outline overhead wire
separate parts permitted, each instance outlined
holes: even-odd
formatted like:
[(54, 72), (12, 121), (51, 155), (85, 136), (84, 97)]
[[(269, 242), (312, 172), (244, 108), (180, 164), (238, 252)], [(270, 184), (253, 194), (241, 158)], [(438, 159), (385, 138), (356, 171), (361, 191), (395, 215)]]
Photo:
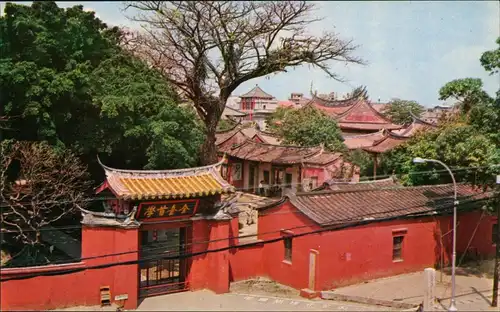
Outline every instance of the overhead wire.
[[(251, 246), (274, 242), (282, 240), (283, 238), (280, 239), (262, 240), (255, 242), (248, 242), (244, 244), (233, 245), (228, 248), (224, 248), (220, 249), (188, 254), (188, 256), (184, 255), (174, 256), (165, 256), (158, 258), (154, 258), (165, 253), (162, 253), (138, 260), (134, 263), (124, 262), (126, 263), (115, 263), (76, 269), (69, 269), (65, 274), (75, 273), (74, 270), (81, 271), (82, 269), (103, 268), (118, 265), (135, 264), (148, 261), (159, 260), (168, 260), (186, 258), (192, 257), (206, 253), (236, 248), (243, 248)], [(445, 211), (454, 206), (451, 204), (443, 205), (442, 204), (439, 209), (435, 208), (415, 213), (394, 216), (386, 218), (363, 220), (346, 219), (346, 221), (339, 220), (336, 222), (352, 222), (350, 223), (343, 223), (326, 226), (322, 229), (303, 233), (286, 235), (289, 237), (300, 237), (305, 235), (303, 234), (314, 234), (329, 231), (331, 227), (339, 226), (343, 229), (343, 225), (349, 225), (353, 223), (361, 223), (365, 224), (385, 221), (391, 219), (399, 219), (412, 216), (414, 217), (427, 215), (427, 213), (432, 212)], [(96, 259), (122, 255), (140, 253), (140, 250), (126, 251), (126, 252), (83, 258), (79, 258), (82, 260)], [(286, 229), (282, 229), (265, 233), (260, 233), (249, 235), (250, 237), (253, 236), (276, 233), (280, 233), (300, 228), (310, 227), (313, 224)], [(214, 240), (199, 242), (199, 244), (233, 239), (237, 239), (240, 237), (227, 237)], [(0, 279), (0, 281), (7, 281), (13, 279), (22, 279), (39, 276), (39, 274), (34, 276), (28, 275), (20, 277)], [(467, 203), (481, 201), (486, 199), (477, 199), (465, 203), (463, 202), (458, 205), (464, 205)], [(42, 274), (43, 276), (48, 275), (54, 275), (55, 271), (51, 271), (50, 274)], [(178, 247), (183, 246), (180, 243)], [(417, 206), (418, 207), (422, 207), (425, 205)], [(404, 210), (409, 208), (401, 209), (399, 210)], [(390, 213), (389, 211), (383, 213)], [(358, 218), (364, 217), (363, 215)]]
[[(45, 228), (35, 229), (37, 230), (31, 229), (24, 229), (23, 231), (29, 232), (40, 231), (49, 231), (57, 229), (61, 230), (68, 229), (76, 229), (81, 228), (81, 225), (71, 225), (69, 226), (65, 226)], [(83, 202), (91, 202), (112, 200), (116, 200), (116, 197), (101, 197), (97, 198), (91, 198), (83, 200)], [(45, 204), (54, 204), (58, 203), (65, 204), (70, 204), (74, 201), (55, 201), (53, 202), (48, 202)], [(247, 188), (241, 187), (243, 188), (236, 188), (235, 191), (254, 190), (256, 187), (245, 187)], [(482, 168), (480, 167), (467, 167), (463, 168), (459, 168), (451, 169), (453, 171), (470, 169), (471, 168)], [(275, 186), (284, 186), (297, 185), (301, 185), (301, 183), (294, 183), (290, 184), (286, 184), (272, 185)], [(14, 233), (19, 232), (16, 230), (12, 231), (4, 230), (3, 233)], [(431, 171), (426, 172), (418, 171), (414, 174), (423, 174), (433, 172)], [(6, 208), (11, 207), (8, 205), (0, 205), (0, 208)], [(368, 182), (361, 182), (357, 184), (364, 184), (364, 183), (368, 184)], [(362, 191), (360, 190), (355, 190), (351, 192)], [(446, 172), (448, 174), (446, 170), (442, 170), (442, 172)]]
[[(194, 241), (188, 242), (184, 244), (168, 245), (163, 245), (156, 247), (148, 248), (148, 251), (157, 250), (184, 246), (185, 247), (194, 245), (211, 243), (216, 242), (234, 239), (249, 238), (265, 235), (300, 229), (318, 225), (317, 223), (311, 222), (311, 223), (299, 226), (270, 231), (251, 234), (226, 237), (212, 240)], [(69, 262), (63, 260), (49, 262), (52, 264), (59, 264), (70, 263), (76, 261), (80, 261), (100, 258), (116, 256), (140, 252), (142, 250), (134, 250), (130, 251), (127, 251), (109, 254), (73, 259)], [(380, 212), (373, 212), (364, 214), (355, 218), (339, 219), (335, 221), (338, 223), (359, 221), (359, 218), (367, 218), (382, 213)], [(383, 213), (393, 213), (415, 208), (425, 207), (428, 205), (417, 205), (403, 208), (384, 211)], [(263, 213), (259, 216), (273, 215), (288, 214), (292, 213), (303, 214), (301, 211), (288, 211), (284, 212)], [(433, 199), (436, 200), (445, 199), (450, 197), (442, 197)], [(179, 223), (179, 219), (171, 222)], [(474, 201), (481, 201), (487, 199), (481, 199), (479, 200), (471, 200)], [(472, 201), (468, 201), (467, 203)]]
[[(52, 276), (63, 275), (96, 269), (101, 269), (116, 266), (139, 264), (150, 261), (161, 260), (172, 260), (190, 258), (201, 255), (229, 250), (236, 248), (240, 248), (243, 246), (237, 245), (230, 246), (197, 252), (186, 254), (181, 254), (174, 256), (167, 256), (143, 258), (138, 260), (133, 260), (88, 266), (80, 268), (56, 270), (48, 272), (42, 272), (6, 278), (0, 278), (0, 282), (4, 282), (12, 280), (21, 280), (33, 278), (41, 276)], [(350, 223), (337, 225), (327, 226), (318, 230), (309, 231), (304, 233), (290, 234), (283, 236), (266, 240), (262, 240), (255, 242), (247, 243), (242, 247), (247, 247), (261, 245), (278, 242), (283, 240), (286, 238), (294, 238), (321, 233), (329, 231), (336, 231), (347, 228), (364, 225), (376, 221), (380, 222), (400, 219), (406, 217), (417, 217), (435, 211), (435, 209), (431, 209), (422, 212), (383, 218), (376, 220), (366, 220)], [(446, 208), (448, 209), (452, 206)]]

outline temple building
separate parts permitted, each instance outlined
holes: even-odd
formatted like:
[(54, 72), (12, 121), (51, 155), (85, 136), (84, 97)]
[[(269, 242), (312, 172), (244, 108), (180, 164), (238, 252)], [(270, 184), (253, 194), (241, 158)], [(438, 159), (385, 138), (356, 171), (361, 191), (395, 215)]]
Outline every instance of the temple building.
[(240, 111), (247, 114), (245, 120), (253, 121), (257, 123), (260, 129), (265, 130), (266, 126), (265, 121), (266, 117), (273, 113), (278, 106), (278, 102), (275, 97), (263, 91), (257, 84), (253, 89), (246, 93), (240, 96)]
[[(187, 290), (208, 289), (217, 293), (229, 292), (229, 251), (223, 249), (230, 245), (229, 237), (238, 236), (237, 223), (238, 210), (234, 203), (234, 188), (220, 176), (222, 162), (209, 166), (170, 170), (129, 170), (110, 168), (99, 161), (105, 173), (105, 180), (95, 191), (104, 201), (104, 212), (91, 211), (80, 208), (82, 214), (81, 257), (77, 262), (37, 267), (2, 270), (2, 277), (17, 277), (40, 272), (51, 275), (61, 271), (68, 273), (58, 276), (40, 276), (34, 278), (2, 282), (2, 310), (41, 310), (83, 305), (108, 305), (114, 303), (126, 309), (136, 309), (141, 298)], [(29, 300), (20, 289), (30, 292)], [(207, 252), (218, 248), (221, 252)]]
[[(314, 95), (312, 99), (307, 105), (311, 105), (316, 108), (324, 112), (337, 121), (342, 132), (346, 136), (351, 135), (368, 134), (377, 132), (383, 129), (390, 130), (395, 130), (400, 129), (404, 126), (394, 124), (377, 110), (374, 105), (368, 101), (365, 94), (357, 92), (351, 98), (340, 100), (334, 100), (324, 99)], [(380, 109), (378, 105), (376, 106)]]
[(274, 134), (260, 130), (256, 126), (252, 124), (236, 124), (233, 128), (222, 131), (218, 131), (216, 134), (216, 145), (218, 150), (224, 150), (228, 147), (231, 147), (238, 144), (250, 139), (256, 142), (277, 145), (281, 144), (281, 139)]
[(321, 146), (315, 147), (304, 147), (267, 144), (248, 139), (241, 143), (223, 144), (218, 148), (220, 156), (227, 155), (227, 161), (224, 165), (222, 174), (225, 179), (239, 190), (246, 192), (255, 193), (272, 197), (278, 197), (288, 193), (305, 190), (311, 190), (322, 184), (323, 182), (332, 178), (345, 178), (355, 181), (359, 178), (359, 173), (356, 168), (344, 160), (341, 153), (326, 152)]
[(237, 122), (244, 120), (244, 119), (247, 115), (247, 114), (238, 110), (227, 105), (226, 106), (223, 111), (221, 118), (221, 119), (228, 120), (239, 121)]

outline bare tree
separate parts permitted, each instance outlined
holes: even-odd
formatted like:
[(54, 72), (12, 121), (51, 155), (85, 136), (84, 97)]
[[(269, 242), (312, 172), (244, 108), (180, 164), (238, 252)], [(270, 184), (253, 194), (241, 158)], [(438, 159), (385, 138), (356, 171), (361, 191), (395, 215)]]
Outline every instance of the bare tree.
[(46, 143), (34, 142), (11, 142), (3, 141), (0, 147), (0, 221), (2, 234), (10, 233), (13, 238), (20, 244), (34, 246), (40, 243), (40, 229), (74, 212), (79, 207), (84, 207), (88, 201), (85, 194), (90, 185), (86, 169), (71, 152), (55, 152), (53, 148)]
[(141, 1), (128, 2), (126, 8), (136, 8), (139, 13), (131, 19), (142, 23), (144, 32), (136, 33), (127, 40), (126, 47), (160, 70), (164, 77), (178, 89), (183, 96), (193, 104), (206, 127), (206, 140), (202, 147), (202, 164), (208, 164), (216, 162), (215, 131), (228, 98), (235, 89), (246, 81), (274, 73), (283, 72), (290, 68), (305, 64), (309, 64), (320, 68), (329, 76), (335, 79), (341, 79), (331, 70), (330, 61), (362, 64), (361, 60), (351, 55), (355, 48), (350, 41), (343, 41), (331, 32), (320, 36), (314, 36), (306, 32), (307, 25), (319, 19), (310, 16), (314, 8), (313, 3), (302, 1)]

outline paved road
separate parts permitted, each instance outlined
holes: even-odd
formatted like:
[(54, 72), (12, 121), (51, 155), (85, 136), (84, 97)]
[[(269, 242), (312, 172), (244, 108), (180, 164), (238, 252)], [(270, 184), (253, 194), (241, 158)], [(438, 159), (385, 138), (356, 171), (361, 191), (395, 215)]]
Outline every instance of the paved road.
[(139, 305), (138, 311), (157, 311), (161, 310), (166, 311), (195, 311), (204, 310), (218, 311), (222, 310), (229, 311), (333, 311), (388, 311), (388, 308), (350, 303), (345, 303), (318, 299), (314, 300), (298, 299), (290, 299), (266, 296), (238, 294), (233, 293), (217, 295), (209, 291), (197, 291), (195, 292), (187, 292), (147, 298)]

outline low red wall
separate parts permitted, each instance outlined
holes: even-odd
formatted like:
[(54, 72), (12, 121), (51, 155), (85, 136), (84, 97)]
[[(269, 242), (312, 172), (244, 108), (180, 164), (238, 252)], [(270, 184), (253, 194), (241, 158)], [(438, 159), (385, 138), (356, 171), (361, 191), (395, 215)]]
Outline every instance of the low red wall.
[[(228, 292), (230, 282), (261, 276), (268, 277), (280, 283), (299, 289), (309, 287), (310, 254), (316, 254), (316, 266), (314, 282), (314, 290), (322, 290), (380, 277), (421, 270), (439, 263), (442, 253), (446, 262), (451, 252), (452, 216), (446, 216), (375, 223), (349, 229), (312, 234), (292, 239), (292, 262), (284, 261), (284, 241), (247, 246), (239, 244), (237, 217), (231, 221), (201, 220), (193, 221), (190, 240), (197, 243), (192, 245), (191, 251), (196, 252), (228, 247), (235, 247), (229, 250), (209, 253), (193, 257), (190, 262), (188, 279), (192, 290), (207, 288), (219, 293)], [(22, 280), (5, 281), (1, 283), (1, 310), (54, 309), (82, 305), (100, 305), (100, 286), (110, 286), (113, 301), (116, 295), (128, 295), (124, 308), (131, 309), (137, 308), (138, 296), (138, 264), (122, 265), (99, 269), (89, 269), (95, 265), (137, 260), (139, 247), (139, 229), (96, 228), (83, 226), (82, 231), (82, 258), (88, 258), (80, 263), (29, 268), (4, 269), (0, 271), (2, 278), (16, 277), (39, 272), (69, 269), (88, 268), (84, 271), (58, 276), (43, 276)], [(320, 228), (290, 204), (286, 203), (261, 213), (258, 222), (259, 240), (263, 241), (286, 235), (313, 231)], [(495, 246), (491, 242), (492, 224), (496, 223), (496, 218), (479, 212), (462, 213), (458, 218), (457, 253), (463, 253), (467, 248), (475, 250), (482, 255), (493, 255)], [(403, 261), (392, 261), (392, 238), (394, 233), (404, 233)], [(87, 259), (90, 257), (129, 251), (126, 255)]]
[(231, 249), (230, 254), (229, 268), (230, 270), (230, 282), (233, 282), (245, 280), (261, 276), (269, 276), (265, 272), (262, 265), (263, 264), (262, 259), (263, 243), (255, 246), (247, 246), (243, 245), (235, 246), (235, 248)]
[[(56, 276), (42, 276), (28, 279), (5, 281), (1, 283), (1, 310), (29, 310), (52, 309), (83, 305), (100, 305), (100, 286), (110, 286), (113, 301), (115, 295), (127, 294), (128, 298), (125, 302), (125, 308), (132, 309), (137, 307), (138, 268), (135, 264), (118, 266), (100, 269), (90, 269), (80, 272)], [(82, 231), (82, 258), (110, 254), (112, 250), (117, 253), (138, 250), (138, 229), (94, 228), (83, 226)], [(137, 260), (137, 252), (124, 255), (85, 260), (84, 262), (74, 264), (54, 265), (39, 267), (2, 269), (1, 274), (2, 278), (16, 277), (41, 272), (48, 272), (68, 269), (87, 268), (104, 263), (111, 263)]]
[[(316, 268), (314, 282), (314, 290), (323, 290), (377, 278), (417, 271), (440, 264), (442, 258), (445, 265), (451, 260), (452, 240), (452, 216), (441, 216), (374, 223), (342, 230), (325, 232), (292, 238), (292, 262), (284, 261), (285, 250), (283, 241), (265, 244), (261, 247), (240, 248), (232, 252), (230, 263), (232, 282), (257, 276), (266, 276), (280, 283), (299, 289), (309, 287), (310, 253), (316, 253)], [(321, 229), (313, 221), (307, 218), (289, 203), (261, 212), (258, 223), (260, 240), (267, 240), (289, 234), (297, 234)], [(481, 211), (462, 213), (458, 218), (459, 224), (457, 233), (457, 253), (463, 253), (468, 248), (477, 250), (480, 255), (493, 255), (494, 247), (491, 242), (491, 228), (496, 219), (486, 215), (481, 216)], [(404, 235), (403, 261), (393, 261), (393, 236)], [(283, 229), (291, 229), (286, 234)]]

